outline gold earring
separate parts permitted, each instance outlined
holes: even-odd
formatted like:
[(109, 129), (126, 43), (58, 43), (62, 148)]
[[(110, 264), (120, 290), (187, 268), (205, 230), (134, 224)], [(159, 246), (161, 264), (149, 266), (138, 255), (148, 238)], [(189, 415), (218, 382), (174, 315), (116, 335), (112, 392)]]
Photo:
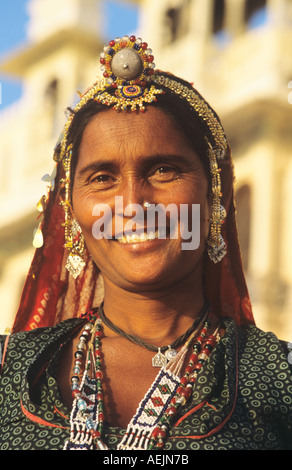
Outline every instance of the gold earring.
[(84, 239), (82, 231), (77, 221), (74, 218), (71, 222), (71, 225), (67, 231), (66, 242), (66, 246), (69, 250), (69, 254), (67, 260), (66, 267), (69, 272), (75, 280), (79, 276), (85, 265), (84, 258), (83, 260), (84, 252)]
[(227, 251), (226, 244), (222, 236), (221, 231), (222, 224), (223, 224), (226, 217), (226, 209), (220, 204), (222, 195), (221, 190), (221, 184), (220, 169), (219, 169), (215, 153), (211, 145), (209, 143), (209, 157), (212, 180), (212, 205), (210, 223), (211, 221), (207, 250), (210, 259), (215, 263), (220, 262), (224, 257)]
[(67, 269), (74, 279), (75, 279), (79, 276), (85, 265), (84, 256), (84, 239), (81, 228), (76, 220), (72, 218), (70, 192), (71, 170), (72, 148), (72, 144), (70, 144), (63, 162), (65, 173), (65, 179), (63, 180), (65, 184), (65, 199), (61, 203), (64, 209), (65, 215), (65, 220), (64, 224), (65, 230), (65, 248), (67, 248), (69, 252), (66, 265)]

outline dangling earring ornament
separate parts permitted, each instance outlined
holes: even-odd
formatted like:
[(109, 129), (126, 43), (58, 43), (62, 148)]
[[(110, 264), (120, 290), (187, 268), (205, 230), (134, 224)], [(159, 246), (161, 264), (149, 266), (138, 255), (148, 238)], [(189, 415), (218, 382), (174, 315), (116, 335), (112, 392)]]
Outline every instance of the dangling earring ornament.
[(212, 194), (213, 198), (212, 201), (210, 233), (209, 236), (207, 250), (209, 257), (214, 263), (220, 262), (224, 257), (227, 251), (226, 244), (221, 233), (221, 228), (226, 216), (226, 210), (220, 203), (222, 195), (221, 190), (221, 184), (220, 171), (214, 151), (210, 143), (208, 143), (209, 147), (209, 157), (212, 180)]
[(84, 268), (85, 264), (83, 257), (84, 251), (84, 238), (80, 227), (77, 221), (73, 218), (71, 225), (71, 230), (69, 246), (70, 251), (67, 260), (66, 267), (70, 274), (76, 279)]
[(63, 162), (65, 173), (65, 200), (60, 203), (64, 207), (65, 215), (65, 221), (64, 225), (65, 229), (65, 248), (67, 248), (69, 252), (66, 265), (67, 269), (74, 279), (78, 277), (82, 271), (85, 265), (85, 262), (83, 258), (84, 254), (84, 239), (81, 228), (76, 220), (72, 218), (71, 213), (70, 190), (71, 165), (72, 151), (72, 143), (68, 148), (67, 154)]
[[(42, 219), (45, 211), (49, 197), (50, 192), (54, 191), (55, 185), (55, 179), (57, 171), (57, 167), (56, 164), (51, 175), (47, 174), (42, 177), (42, 181), (49, 183), (47, 189), (47, 194), (42, 196), (37, 205), (37, 210), (41, 215)], [(33, 237), (33, 244), (34, 248), (40, 248), (44, 245), (44, 240), (42, 230), (43, 219), (39, 224), (37, 229), (35, 229)]]

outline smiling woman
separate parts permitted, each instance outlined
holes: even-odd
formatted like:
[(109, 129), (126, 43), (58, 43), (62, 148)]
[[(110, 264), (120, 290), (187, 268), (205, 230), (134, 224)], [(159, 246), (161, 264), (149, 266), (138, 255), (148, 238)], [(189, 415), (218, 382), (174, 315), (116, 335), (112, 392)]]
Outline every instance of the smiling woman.
[(195, 89), (182, 79), (155, 69), (152, 52), (141, 39), (132, 36), (110, 41), (101, 57), (104, 79), (93, 84), (71, 113), (54, 153), (55, 179), (47, 197), (41, 199), (45, 211), (41, 225), (43, 244), (37, 249), (25, 287), (11, 336), (1, 338), (4, 352), (0, 389), (1, 417), (0, 449), (128, 450), (177, 449), (292, 449), (292, 382), (287, 346), (270, 333), (264, 333), (255, 326), (240, 257), (233, 199), (233, 169), (229, 146), (218, 116)]
[[(74, 216), (80, 225), (86, 245), (95, 263), (103, 274), (106, 290), (113, 281), (115, 286), (123, 285), (123, 289), (134, 291), (157, 290), (185, 281), (191, 276), (193, 286), (199, 286), (201, 282), (201, 263), (209, 228), (209, 207), (207, 194), (208, 186), (202, 165), (196, 153), (172, 120), (159, 109), (150, 108), (145, 115), (128, 112), (118, 114), (112, 109), (96, 115), (87, 126), (82, 137), (73, 185), (72, 204)], [(142, 243), (137, 243), (136, 237), (129, 238), (129, 223), (132, 210), (137, 206), (141, 208), (143, 219), (147, 212), (143, 208), (145, 201), (150, 201), (154, 205), (162, 204), (165, 208), (171, 204), (178, 208), (183, 204), (191, 209), (193, 203), (201, 206), (201, 247), (190, 252), (181, 249), (181, 237), (145, 238)], [(113, 226), (113, 239), (104, 237), (97, 243), (92, 231), (93, 227), (92, 213), (96, 204), (107, 205), (119, 226), (124, 225), (123, 233)], [(146, 233), (158, 231), (158, 226), (147, 227), (144, 220), (140, 220), (140, 224), (136, 223), (135, 231)], [(115, 214), (115, 200), (116, 196), (122, 196), (124, 205), (128, 210), (128, 215), (122, 210), (120, 214)], [(178, 235), (184, 232), (179, 228), (183, 222), (178, 216)], [(115, 243), (118, 238), (122, 238), (123, 234), (126, 238), (126, 243)], [(120, 300), (121, 296), (118, 292), (108, 298)], [(167, 230), (170, 225), (169, 219), (165, 219), (166, 226), (159, 228)], [(202, 302), (202, 295), (197, 295), (193, 302)], [(116, 217), (124, 218), (124, 222), (119, 223)], [(105, 136), (101, 141), (100, 135)], [(148, 138), (155, 135), (155, 139)]]

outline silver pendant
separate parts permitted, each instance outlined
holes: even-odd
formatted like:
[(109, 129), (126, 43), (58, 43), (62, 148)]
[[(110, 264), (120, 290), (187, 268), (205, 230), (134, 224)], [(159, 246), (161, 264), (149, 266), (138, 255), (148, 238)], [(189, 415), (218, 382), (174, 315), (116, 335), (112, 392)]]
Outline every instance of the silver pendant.
[(109, 450), (109, 449), (105, 443), (103, 441), (99, 440), (96, 443), (97, 450)]
[(83, 259), (78, 255), (74, 255), (70, 253), (67, 259), (67, 262), (66, 267), (69, 272), (73, 277), (75, 279), (77, 278), (83, 269), (85, 265), (85, 263)]
[(171, 346), (168, 346), (168, 350), (165, 352), (165, 356), (167, 360), (168, 361), (169, 361), (174, 358), (177, 354), (177, 351), (176, 350), (171, 348)]
[(164, 354), (162, 353), (161, 352), (161, 348), (158, 348), (158, 352), (157, 353), (152, 359), (152, 366), (154, 367), (158, 367), (160, 368), (166, 365), (167, 364), (167, 360)]

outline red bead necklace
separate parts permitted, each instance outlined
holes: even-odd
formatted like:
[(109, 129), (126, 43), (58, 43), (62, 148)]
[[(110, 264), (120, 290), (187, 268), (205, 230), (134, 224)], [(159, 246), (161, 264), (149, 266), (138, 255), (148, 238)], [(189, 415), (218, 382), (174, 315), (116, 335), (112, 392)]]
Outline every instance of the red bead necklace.
[[(87, 428), (86, 434), (91, 435), (93, 446), (98, 449), (108, 449), (103, 441), (104, 413), (104, 400), (102, 382), (103, 376), (101, 359), (102, 355), (101, 350), (102, 324), (96, 311), (87, 316), (88, 322), (85, 326), (82, 333), (79, 337), (71, 381), (72, 395), (78, 409), (85, 417), (90, 414), (88, 410), (90, 404), (82, 394), (83, 378), (87, 373), (90, 378), (95, 378), (96, 386), (96, 398), (97, 408), (96, 419), (89, 418), (84, 420)], [(159, 422), (152, 432), (149, 442), (148, 450), (155, 449), (162, 449), (169, 430), (173, 423), (180, 408), (189, 400), (200, 369), (208, 359), (217, 342), (217, 338), (218, 328), (214, 334), (207, 335), (211, 323), (209, 318), (205, 323), (199, 335), (193, 342), (193, 349), (175, 394), (171, 400), (169, 405), (162, 416)]]
[(165, 439), (167, 436), (167, 432), (171, 425), (181, 406), (185, 405), (191, 395), (199, 372), (203, 365), (208, 359), (217, 342), (217, 338), (218, 328), (214, 334), (207, 336), (208, 327), (211, 325), (209, 319), (204, 326), (200, 334), (196, 339), (193, 345), (193, 350), (188, 363), (184, 370), (184, 374), (181, 379), (175, 395), (171, 400), (170, 404), (159, 424), (153, 431), (148, 449), (161, 449), (164, 445)]

